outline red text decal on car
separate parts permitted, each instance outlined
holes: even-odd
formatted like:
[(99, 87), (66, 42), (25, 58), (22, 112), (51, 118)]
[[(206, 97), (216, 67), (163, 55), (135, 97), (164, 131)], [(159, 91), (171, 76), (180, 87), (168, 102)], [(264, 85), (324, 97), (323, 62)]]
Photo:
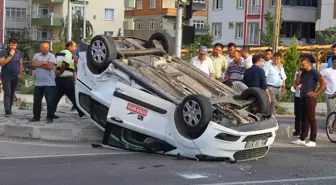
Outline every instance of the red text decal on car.
[(148, 110), (136, 105), (129, 103), (127, 105), (127, 110), (128, 110), (142, 116), (146, 116), (148, 111)]

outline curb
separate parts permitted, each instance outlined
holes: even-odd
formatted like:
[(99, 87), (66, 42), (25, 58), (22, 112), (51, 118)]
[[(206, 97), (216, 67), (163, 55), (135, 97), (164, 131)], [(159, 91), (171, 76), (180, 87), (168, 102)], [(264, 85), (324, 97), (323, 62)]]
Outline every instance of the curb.
[(30, 125), (24, 125), (4, 124), (0, 124), (0, 136), (16, 138), (33, 139), (37, 139), (51, 141), (64, 141), (87, 142), (93, 142), (97, 141), (102, 142), (103, 132), (98, 129), (81, 129), (75, 128), (77, 129), (69, 128), (54, 128), (46, 127), (35, 125), (34, 126)]

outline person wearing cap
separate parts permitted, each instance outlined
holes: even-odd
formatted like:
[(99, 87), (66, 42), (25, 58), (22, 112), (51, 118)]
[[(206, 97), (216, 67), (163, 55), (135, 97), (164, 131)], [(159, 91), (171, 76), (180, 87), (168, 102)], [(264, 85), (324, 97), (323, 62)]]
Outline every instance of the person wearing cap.
[(205, 46), (201, 46), (198, 52), (198, 56), (193, 57), (191, 61), (191, 64), (205, 73), (211, 77), (211, 78), (215, 78), (215, 71), (213, 63), (211, 59), (207, 56), (208, 54), (207, 48)]
[(1, 72), (3, 88), (4, 93), (4, 97), (3, 101), (4, 101), (5, 116), (8, 117), (12, 114), (12, 107), (14, 100), (15, 95), (15, 91), (18, 85), (20, 76), (24, 75), (23, 74), (23, 62), (22, 64), (23, 54), (17, 49), (18, 41), (15, 39), (10, 39), (8, 43), (8, 48), (6, 48), (0, 52), (0, 66), (2, 66), (2, 70)]

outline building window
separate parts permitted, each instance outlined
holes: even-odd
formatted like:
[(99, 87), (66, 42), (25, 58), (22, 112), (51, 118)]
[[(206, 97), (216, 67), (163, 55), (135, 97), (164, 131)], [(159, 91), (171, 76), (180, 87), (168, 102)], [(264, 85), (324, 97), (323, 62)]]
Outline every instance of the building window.
[(26, 9), (22, 8), (6, 8), (6, 19), (17, 20), (25, 20), (27, 18), (26, 15)]
[(214, 38), (221, 38), (222, 28), (222, 27), (221, 23), (213, 23), (212, 26), (212, 34)]
[(137, 0), (137, 6), (136, 4), (137, 9), (143, 9), (143, 0)]
[(205, 0), (193, 0), (194, 3), (206, 3)]
[(203, 28), (204, 26), (204, 21), (200, 20), (194, 20), (193, 22), (193, 26), (196, 28)]
[(149, 30), (155, 30), (155, 20), (153, 19), (152, 18), (149, 22)]
[(315, 22), (297, 22), (283, 21), (282, 24), (280, 32), (280, 34), (285, 35), (285, 37), (287, 37), (291, 38), (291, 37), (295, 36), (299, 39), (303, 38), (310, 39), (314, 39), (315, 37)]
[(249, 0), (248, 10), (248, 14), (251, 15), (256, 15), (260, 14), (261, 10), (261, 0)]
[(259, 45), (259, 23), (250, 23), (248, 26), (248, 45)]
[(243, 38), (243, 23), (236, 23), (236, 38), (239, 39)]
[(142, 30), (142, 21), (136, 21), (135, 24), (135, 30)]
[(73, 14), (77, 14), (78, 13), (82, 16), (84, 16), (84, 7), (78, 6), (74, 6), (73, 9)]
[[(297, 1), (291, 0), (282, 0), (282, 5), (289, 6), (304, 6), (313, 7), (317, 7), (317, 0), (295, 0)], [(272, 0), (272, 6), (275, 6), (276, 2), (276, 0)]]
[(150, 9), (155, 9), (156, 7), (156, 0), (150, 0)]
[(5, 31), (5, 37), (8, 38), (24, 39), (25, 35), (26, 35), (26, 31), (25, 29), (17, 28), (6, 28)]
[(214, 5), (213, 9), (216, 10), (222, 10), (223, 8), (223, 0), (212, 0), (215, 2), (213, 3)]
[(112, 37), (114, 33), (113, 31), (104, 31), (104, 35), (111, 36)]
[(115, 20), (114, 9), (106, 8), (105, 9), (105, 20)]
[(237, 0), (237, 8), (239, 9), (243, 9), (244, 7), (244, 0)]
[(50, 29), (39, 29), (38, 32), (38, 36), (37, 40), (41, 41), (46, 40), (52, 40), (53, 34), (52, 30)]

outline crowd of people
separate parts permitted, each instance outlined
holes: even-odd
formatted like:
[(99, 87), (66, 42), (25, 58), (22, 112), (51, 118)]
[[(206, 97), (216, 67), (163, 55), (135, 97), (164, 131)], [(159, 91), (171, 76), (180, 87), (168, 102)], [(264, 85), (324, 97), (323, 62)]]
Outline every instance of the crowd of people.
[[(277, 52), (273, 53), (271, 49), (265, 50), (263, 56), (250, 54), (250, 48), (246, 46), (241, 47), (241, 50), (237, 50), (235, 43), (229, 43), (227, 46), (228, 55), (223, 54), (224, 45), (216, 42), (212, 51), (209, 55), (208, 50), (205, 46), (199, 46), (198, 55), (191, 59), (191, 64), (210, 76), (222, 82), (236, 91), (241, 92), (250, 87), (257, 87), (263, 89), (268, 96), (270, 107), (270, 113), (275, 115), (277, 106), (280, 100), (282, 95), (286, 93), (286, 81), (287, 77), (286, 72), (282, 63), (283, 57), (281, 53)], [(317, 95), (324, 91), (326, 99), (327, 109), (328, 114), (336, 109), (336, 99), (332, 99), (328, 98), (336, 93), (336, 44), (331, 47), (334, 55), (328, 61), (328, 68), (321, 73), (312, 67), (312, 62), (309, 58), (303, 57), (298, 60), (298, 70), (295, 75), (293, 85), (295, 96), (294, 104), (295, 114), (295, 130), (292, 136), (299, 137), (298, 139), (293, 141), (292, 144), (303, 145), (310, 147), (316, 147), (316, 142), (317, 128), (315, 111), (317, 103)], [(331, 122), (329, 125), (329, 132), (334, 133)], [(308, 142), (305, 141), (308, 136), (309, 126), (310, 128), (310, 138)]]

